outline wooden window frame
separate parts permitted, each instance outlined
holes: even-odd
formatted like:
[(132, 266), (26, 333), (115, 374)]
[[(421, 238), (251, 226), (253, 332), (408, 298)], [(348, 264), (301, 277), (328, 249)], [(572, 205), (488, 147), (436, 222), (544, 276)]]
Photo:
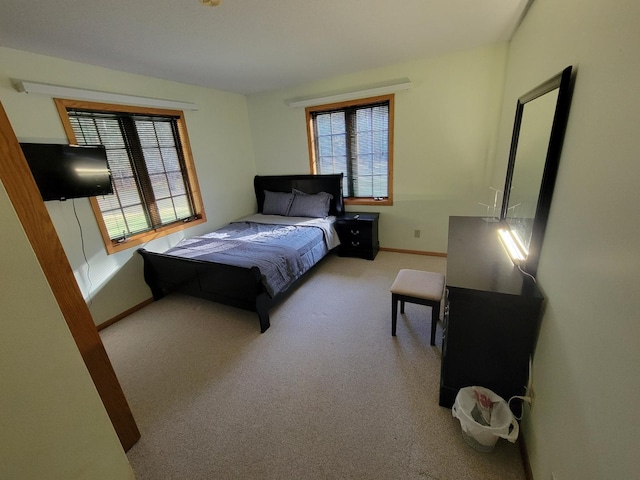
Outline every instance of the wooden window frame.
[(63, 99), (54, 99), (64, 129), (70, 144), (76, 144), (77, 140), (66, 109), (82, 109), (106, 112), (175, 117), (186, 169), (186, 176), (188, 180), (192, 196), (195, 218), (187, 223), (180, 221), (161, 226), (146, 232), (131, 235), (124, 240), (114, 241), (110, 237), (103, 219), (102, 213), (95, 197), (89, 197), (90, 202), (106, 249), (108, 254), (113, 254), (188, 228), (206, 222), (206, 217), (192, 154), (183, 112), (178, 110), (160, 109), (156, 108), (111, 104)]
[(316, 143), (312, 119), (312, 114), (316, 112), (345, 109), (351, 107), (364, 106), (377, 103), (388, 102), (389, 106), (388, 121), (388, 197), (381, 199), (375, 199), (372, 197), (345, 197), (343, 202), (347, 205), (382, 205), (389, 206), (393, 205), (393, 162), (394, 140), (394, 94), (384, 95), (315, 106), (306, 107), (305, 111), (310, 167), (311, 174), (318, 174), (315, 143)]

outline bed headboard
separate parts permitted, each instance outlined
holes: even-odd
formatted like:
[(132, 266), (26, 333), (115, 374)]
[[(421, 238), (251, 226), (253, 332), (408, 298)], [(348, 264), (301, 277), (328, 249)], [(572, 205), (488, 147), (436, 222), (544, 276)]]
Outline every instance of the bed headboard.
[(332, 195), (329, 212), (330, 215), (340, 216), (344, 215), (344, 202), (342, 188), (343, 173), (339, 174), (319, 175), (290, 175), (268, 176), (255, 176), (254, 181), (254, 186), (259, 214), (263, 209), (263, 205), (265, 196), (263, 191), (286, 192), (291, 192), (293, 188), (300, 190), (306, 193), (313, 194), (321, 192), (326, 192)]

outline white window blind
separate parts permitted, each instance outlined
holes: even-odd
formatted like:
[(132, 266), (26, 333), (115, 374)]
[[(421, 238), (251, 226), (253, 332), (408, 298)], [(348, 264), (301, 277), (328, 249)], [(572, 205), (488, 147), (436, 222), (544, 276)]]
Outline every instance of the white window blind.
[(169, 117), (124, 113), (102, 112), (68, 109), (69, 119), (78, 143), (84, 145), (102, 145), (106, 148), (107, 156), (112, 175), (114, 194), (96, 198), (110, 239), (117, 241), (139, 233), (150, 231), (171, 223), (191, 219), (195, 214), (175, 118)]
[(315, 111), (311, 113), (315, 140), (315, 160), (317, 172), (321, 174), (344, 173), (345, 177), (343, 188), (346, 197), (383, 199), (389, 197), (389, 102), (385, 101), (381, 103), (353, 106), (331, 110)]

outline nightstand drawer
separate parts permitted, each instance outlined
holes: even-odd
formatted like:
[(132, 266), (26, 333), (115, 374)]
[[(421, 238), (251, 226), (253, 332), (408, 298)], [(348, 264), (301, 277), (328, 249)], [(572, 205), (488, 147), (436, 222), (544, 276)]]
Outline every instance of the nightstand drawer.
[(378, 227), (379, 213), (367, 213), (349, 212), (343, 217), (339, 218), (336, 222), (335, 226), (341, 241), (341, 245), (339, 248), (339, 255), (344, 256), (364, 258), (372, 260), (374, 259), (379, 249), (378, 232)]

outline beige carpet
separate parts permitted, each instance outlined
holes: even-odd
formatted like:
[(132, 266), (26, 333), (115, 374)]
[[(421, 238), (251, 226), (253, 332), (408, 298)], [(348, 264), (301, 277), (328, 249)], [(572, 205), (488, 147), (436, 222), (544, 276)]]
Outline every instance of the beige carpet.
[(292, 294), (271, 311), (271, 328), (260, 335), (256, 314), (174, 293), (100, 332), (143, 436), (127, 455), (139, 480), (260, 479), (439, 479), (524, 479), (524, 473), (518, 447), (500, 439), (493, 453), (478, 453), (463, 442), (458, 421), (449, 410), (438, 406), (441, 330), (438, 326), (437, 348), (429, 346), (429, 307), (407, 304), (405, 316), (399, 316), (397, 338), (391, 337), (389, 287), (401, 267), (445, 272), (446, 259), (381, 251), (375, 261), (330, 256), (318, 265)]

